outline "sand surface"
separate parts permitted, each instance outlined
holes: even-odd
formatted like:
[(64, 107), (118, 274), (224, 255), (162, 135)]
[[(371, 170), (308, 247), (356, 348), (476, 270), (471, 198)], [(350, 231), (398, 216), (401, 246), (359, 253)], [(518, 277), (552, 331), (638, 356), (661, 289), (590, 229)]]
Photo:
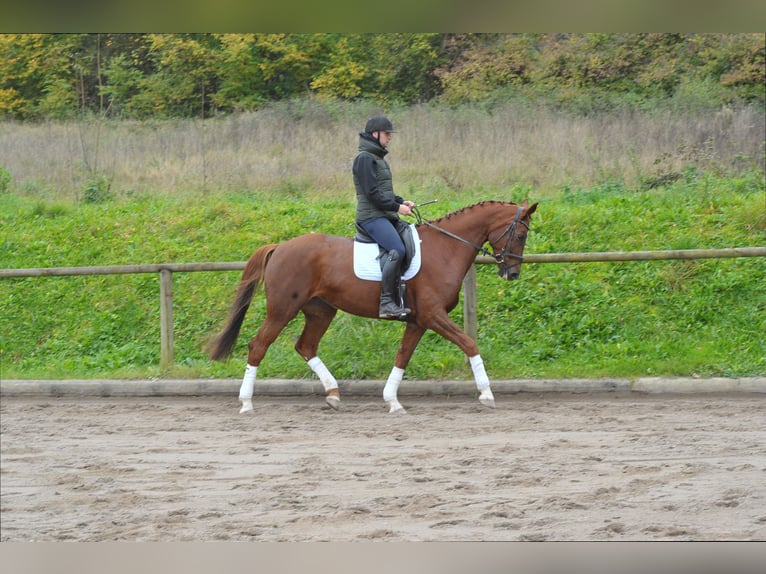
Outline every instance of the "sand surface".
[(746, 540), (766, 540), (766, 398), (756, 394), (646, 395), (635, 393), (523, 393), (497, 397), (497, 410), (487, 409), (470, 397), (406, 397), (407, 416), (389, 415), (382, 401), (369, 397), (345, 397), (340, 412), (327, 409), (321, 397), (257, 397), (253, 414), (239, 415), (236, 397), (83, 398), (3, 397), (0, 403), (0, 541), (158, 541), (225, 540), (285, 541)]

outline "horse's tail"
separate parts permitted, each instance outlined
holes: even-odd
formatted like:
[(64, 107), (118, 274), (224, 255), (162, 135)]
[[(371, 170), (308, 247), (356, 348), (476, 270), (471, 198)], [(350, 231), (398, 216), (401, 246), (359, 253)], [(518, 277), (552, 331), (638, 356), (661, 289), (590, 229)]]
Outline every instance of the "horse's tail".
[(242, 277), (233, 303), (231, 308), (226, 326), (221, 334), (212, 341), (210, 355), (212, 360), (222, 360), (231, 355), (234, 346), (254, 293), (262, 282), (267, 263), (277, 246), (276, 244), (269, 244), (258, 249), (249, 259), (243, 271)]

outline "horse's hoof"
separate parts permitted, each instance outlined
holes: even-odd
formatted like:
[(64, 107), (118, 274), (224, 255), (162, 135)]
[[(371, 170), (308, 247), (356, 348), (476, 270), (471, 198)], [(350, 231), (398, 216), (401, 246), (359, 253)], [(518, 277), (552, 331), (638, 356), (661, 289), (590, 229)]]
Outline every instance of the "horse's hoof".
[(390, 401), (389, 404), (390, 407), (389, 414), (407, 414), (407, 413), (403, 406), (397, 401)]
[(242, 405), (241, 409), (239, 411), (240, 415), (241, 414), (253, 411), (253, 407), (252, 400), (246, 399), (241, 399)]
[(495, 405), (494, 397), (490, 389), (485, 389), (480, 393), (479, 401), (486, 407), (494, 409)]
[(340, 402), (341, 402), (339, 397), (333, 395), (329, 395), (325, 397), (325, 400), (326, 404), (330, 406), (333, 410), (338, 410), (340, 406)]

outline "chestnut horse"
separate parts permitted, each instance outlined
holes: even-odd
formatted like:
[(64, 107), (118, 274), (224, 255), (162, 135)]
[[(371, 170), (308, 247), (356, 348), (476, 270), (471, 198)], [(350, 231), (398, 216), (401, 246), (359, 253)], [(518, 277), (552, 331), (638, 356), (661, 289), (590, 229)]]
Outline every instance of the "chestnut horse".
[[(210, 357), (221, 361), (231, 353), (255, 290), (263, 283), (266, 299), (266, 317), (250, 344), (247, 364), (239, 395), (242, 405), (240, 413), (251, 411), (256, 372), (269, 347), (288, 323), (300, 310), (305, 316), (305, 326), (294, 347), (322, 382), (326, 392), (326, 403), (336, 410), (340, 404), (338, 383), (317, 354), (319, 343), (338, 310), (368, 318), (377, 318), (380, 294), (380, 282), (356, 278), (352, 266), (353, 239), (319, 234), (305, 234), (280, 244), (262, 246), (247, 261), (225, 329), (212, 343)], [(531, 216), (538, 204), (529, 205), (526, 199), (522, 204), (497, 201), (484, 201), (461, 209), (432, 222), (419, 219), (417, 229), (421, 242), (421, 270), (407, 282), (407, 306), (411, 309), (393, 368), (384, 387), (383, 397), (391, 413), (405, 411), (396, 396), (410, 358), (427, 328), (458, 346), (469, 359), (481, 403), (489, 407), (495, 407), (489, 380), (476, 344), (448, 315), (457, 304), (462, 282), (479, 251), (494, 257), (499, 265), (499, 276), (506, 280), (518, 279)], [(482, 246), (488, 242), (492, 252)]]

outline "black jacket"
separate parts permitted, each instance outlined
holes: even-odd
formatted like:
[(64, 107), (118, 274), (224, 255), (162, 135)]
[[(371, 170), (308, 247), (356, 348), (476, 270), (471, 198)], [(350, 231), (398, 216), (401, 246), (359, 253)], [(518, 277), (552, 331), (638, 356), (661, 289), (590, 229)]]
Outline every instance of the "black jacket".
[(398, 213), (399, 205), (403, 203), (403, 198), (394, 194), (391, 169), (384, 157), (389, 152), (384, 148), (370, 135), (365, 132), (361, 132), (359, 142), (359, 152), (354, 161), (352, 170), (357, 199), (356, 222), (360, 223), (372, 218), (383, 217), (393, 220), (399, 219)]

